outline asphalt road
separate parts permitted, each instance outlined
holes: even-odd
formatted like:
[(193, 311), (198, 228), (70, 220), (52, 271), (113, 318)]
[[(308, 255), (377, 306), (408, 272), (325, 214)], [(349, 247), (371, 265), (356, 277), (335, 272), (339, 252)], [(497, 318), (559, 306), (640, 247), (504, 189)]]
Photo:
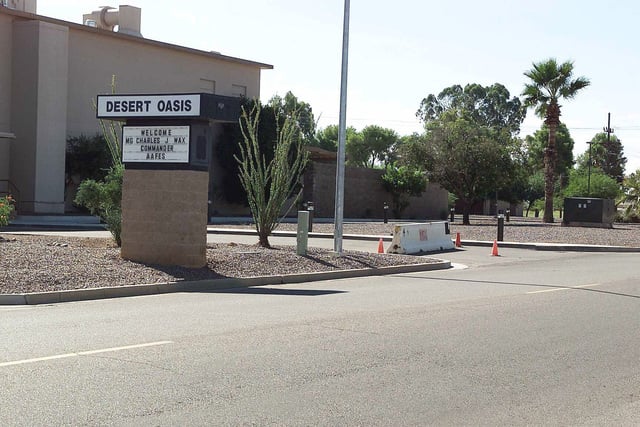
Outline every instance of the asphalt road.
[(501, 248), (500, 257), (490, 257), (488, 248), (469, 248), (442, 256), (460, 264), (453, 270), (203, 293), (174, 294), (40, 306), (0, 307), (0, 425), (549, 425), (640, 425), (640, 266), (637, 254), (597, 254), (541, 252)]

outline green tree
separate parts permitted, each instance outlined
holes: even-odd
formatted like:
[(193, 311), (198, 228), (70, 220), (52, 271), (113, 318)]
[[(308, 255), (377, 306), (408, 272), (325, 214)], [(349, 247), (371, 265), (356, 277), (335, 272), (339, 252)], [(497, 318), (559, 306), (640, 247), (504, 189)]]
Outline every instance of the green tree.
[(316, 134), (315, 139), (315, 143), (314, 145), (326, 150), (330, 151), (337, 152), (338, 146), (338, 135), (339, 129), (337, 125), (330, 125), (325, 128), (319, 129)]
[(498, 199), (515, 204), (528, 200), (526, 198), (529, 196), (531, 171), (526, 162), (526, 157), (522, 147), (523, 142), (515, 137), (507, 147), (507, 149), (510, 153), (511, 162), (505, 166), (507, 170), (503, 179), (503, 183), (498, 190)]
[(569, 183), (564, 192), (564, 197), (593, 197), (617, 200), (622, 194), (620, 186), (615, 180), (598, 168), (592, 168), (589, 178), (587, 170), (581, 169), (575, 169), (571, 171), (569, 178)]
[(582, 89), (590, 84), (589, 80), (584, 77), (573, 78), (573, 62), (569, 61), (560, 64), (554, 59), (549, 59), (538, 63), (533, 63), (533, 68), (523, 74), (531, 81), (525, 85), (523, 93), (525, 108), (534, 107), (537, 115), (542, 118), (549, 129), (549, 139), (544, 153), (545, 175), (545, 205), (543, 221), (549, 223), (553, 223), (553, 202), (557, 153), (556, 142), (557, 129), (560, 123), (561, 107), (559, 100), (563, 98), (572, 99)]
[(401, 218), (403, 212), (409, 204), (409, 196), (418, 197), (426, 190), (427, 180), (423, 171), (405, 166), (399, 166), (394, 163), (386, 168), (384, 175), (382, 175), (383, 186), (387, 192), (391, 193), (392, 199), (392, 210), (396, 218)]
[(468, 84), (463, 88), (459, 85), (448, 87), (436, 96), (432, 94), (423, 99), (416, 114), (419, 119), (425, 123), (438, 119), (445, 112), (451, 110), (465, 112), (471, 120), (479, 125), (493, 128), (506, 129), (514, 136), (518, 133), (526, 112), (523, 108), (518, 97), (510, 97), (509, 91), (502, 84), (496, 83), (487, 87), (477, 84)]
[[(220, 178), (220, 183), (215, 190), (228, 202), (249, 206), (246, 193), (240, 179), (239, 170), (239, 163), (234, 159), (240, 155), (243, 138), (240, 122), (223, 124), (223, 130), (220, 143), (215, 145), (217, 164), (223, 172)], [(274, 145), (277, 138), (277, 128), (283, 125), (284, 116), (277, 113), (277, 109), (269, 104), (263, 105), (255, 99), (245, 99), (241, 106), (248, 111), (252, 111), (256, 108), (260, 108), (260, 119), (257, 124), (257, 134), (260, 150), (264, 155), (267, 163), (272, 162), (274, 151)]]
[[(555, 165), (555, 176), (565, 178), (561, 184), (564, 186), (571, 170), (575, 164), (573, 154), (574, 142), (566, 125), (561, 122), (556, 131), (556, 138), (555, 143), (557, 150), (557, 157)], [(544, 170), (544, 162), (545, 150), (548, 143), (549, 133), (549, 129), (547, 125), (543, 124), (541, 128), (532, 135), (525, 136), (525, 146), (527, 162), (532, 172)]]
[[(330, 125), (325, 128), (318, 130), (316, 134), (314, 145), (330, 151), (337, 152), (338, 146), (338, 132), (339, 130), (337, 125)], [(358, 146), (362, 141), (362, 135), (353, 127), (351, 126), (346, 128), (346, 148), (348, 152), (350, 146)], [(359, 160), (355, 162), (351, 162), (351, 164), (358, 164), (360, 161), (359, 156), (354, 153), (350, 153), (353, 155)]]
[[(437, 96), (432, 94), (423, 100), (416, 115), (425, 123), (426, 153), (422, 152), (419, 136), (401, 142), (397, 151), (402, 164), (411, 164), (415, 161), (409, 158), (426, 158), (428, 180), (438, 183), (455, 195), (463, 205), (463, 219), (467, 224), (472, 203), (498, 193), (507, 200), (517, 199), (524, 191), (526, 174), (519, 169), (523, 166), (521, 141), (515, 138), (526, 113), (517, 97), (512, 97), (503, 85), (497, 83), (486, 87), (477, 84), (455, 85), (445, 89)], [(484, 164), (486, 159), (496, 160), (494, 164)], [(474, 142), (479, 143), (477, 147), (472, 146)], [(487, 173), (482, 176), (483, 167)], [(494, 153), (487, 151), (493, 147)]]
[(614, 134), (609, 138), (606, 133), (597, 133), (591, 141), (591, 155), (588, 149), (578, 157), (578, 168), (584, 169), (588, 169), (588, 161), (591, 156), (591, 166), (599, 168), (607, 175), (614, 179), (621, 185), (623, 183), (625, 167), (627, 160), (623, 153), (623, 147), (621, 142)]
[(624, 193), (623, 201), (626, 206), (624, 213), (625, 220), (629, 221), (638, 222), (640, 219), (640, 169), (625, 178), (623, 187)]
[(100, 180), (106, 176), (110, 167), (114, 163), (105, 138), (98, 134), (91, 137), (83, 135), (76, 137), (70, 137), (67, 139), (65, 159), (65, 171), (68, 176), (77, 176), (81, 180), (87, 179)]
[(277, 95), (274, 96), (267, 102), (275, 111), (278, 116), (285, 118), (296, 119), (304, 144), (315, 145), (316, 123), (311, 105), (300, 100), (289, 90), (283, 98)]
[(400, 165), (407, 166), (413, 169), (424, 169), (424, 160), (426, 157), (426, 143), (424, 134), (412, 133), (414, 134), (402, 136), (399, 141), (396, 148), (397, 163)]
[(479, 125), (464, 115), (452, 110), (443, 113), (439, 118), (431, 121), (427, 124), (426, 143), (426, 173), (429, 181), (438, 183), (444, 188), (455, 195), (463, 206), (463, 224), (470, 224), (469, 217), (472, 205), (503, 186), (513, 167), (513, 162), (508, 142), (511, 138), (508, 131), (494, 129)]
[(397, 134), (394, 130), (374, 125), (366, 126), (359, 134), (359, 138), (356, 134), (349, 136), (349, 132), (347, 132), (346, 148), (346, 154), (349, 164), (361, 167), (374, 168), (377, 163), (385, 167), (391, 163), (394, 159), (395, 147), (398, 142), (399, 138)]
[(279, 116), (276, 112), (276, 138), (271, 161), (267, 161), (266, 156), (260, 145), (259, 128), (261, 109), (261, 104), (257, 101), (249, 112), (243, 107), (240, 123), (240, 127), (243, 137), (243, 141), (240, 145), (240, 155), (236, 157), (240, 170), (240, 180), (246, 192), (261, 246), (270, 248), (268, 237), (277, 226), (281, 210), (300, 180), (308, 157), (308, 152), (303, 147), (303, 141), (298, 119), (295, 112), (285, 117), (280, 126)]
[(534, 203), (544, 197), (544, 175), (541, 170), (529, 176), (527, 180), (527, 184), (524, 192), (522, 196), (522, 200), (527, 202), (526, 215), (527, 217), (530, 210)]

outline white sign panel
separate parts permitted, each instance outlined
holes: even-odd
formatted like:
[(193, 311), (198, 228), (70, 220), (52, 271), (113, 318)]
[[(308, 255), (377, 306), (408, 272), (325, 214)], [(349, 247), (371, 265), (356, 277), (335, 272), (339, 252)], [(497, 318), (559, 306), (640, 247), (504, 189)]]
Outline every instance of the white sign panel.
[(97, 102), (97, 117), (101, 118), (118, 117), (116, 118), (129, 117), (196, 117), (200, 115), (200, 94), (168, 94), (166, 95), (99, 95)]
[(123, 162), (180, 163), (189, 163), (189, 150), (190, 126), (123, 126), (122, 148)]

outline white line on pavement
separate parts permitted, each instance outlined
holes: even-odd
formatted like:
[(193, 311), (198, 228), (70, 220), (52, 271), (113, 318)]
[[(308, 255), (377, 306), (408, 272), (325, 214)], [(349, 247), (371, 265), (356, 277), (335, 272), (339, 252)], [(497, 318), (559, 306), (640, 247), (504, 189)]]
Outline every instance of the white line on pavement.
[(534, 294), (552, 292), (570, 290), (583, 288), (600, 286), (599, 285), (601, 284), (584, 284), (586, 285), (581, 285), (562, 287), (549, 289), (534, 291), (527, 292), (527, 294)]
[(77, 357), (112, 352), (156, 346), (164, 345), (174, 343), (171, 341), (160, 341), (156, 342), (146, 343), (126, 346), (116, 347), (71, 353), (35, 358), (6, 362), (0, 362), (0, 367), (19, 365), (53, 360), (73, 357)]

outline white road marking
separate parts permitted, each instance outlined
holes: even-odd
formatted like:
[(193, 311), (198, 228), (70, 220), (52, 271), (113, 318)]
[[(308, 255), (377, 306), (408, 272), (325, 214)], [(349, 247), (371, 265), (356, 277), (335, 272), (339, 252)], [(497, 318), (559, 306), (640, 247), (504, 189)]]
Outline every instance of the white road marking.
[(462, 270), (470, 268), (467, 265), (459, 263), (451, 263), (451, 269), (456, 270)]
[(599, 285), (601, 284), (587, 284), (583, 285), (578, 285), (570, 287), (569, 286), (542, 290), (534, 291), (527, 292), (527, 294), (534, 294), (552, 292), (570, 290), (583, 288), (600, 286)]
[(156, 346), (171, 344), (174, 341), (160, 341), (156, 342), (146, 343), (126, 346), (116, 347), (72, 353), (63, 354), (43, 357), (20, 360), (0, 363), (0, 367), (12, 366), (47, 361), (59, 359), (84, 356), (112, 352)]

